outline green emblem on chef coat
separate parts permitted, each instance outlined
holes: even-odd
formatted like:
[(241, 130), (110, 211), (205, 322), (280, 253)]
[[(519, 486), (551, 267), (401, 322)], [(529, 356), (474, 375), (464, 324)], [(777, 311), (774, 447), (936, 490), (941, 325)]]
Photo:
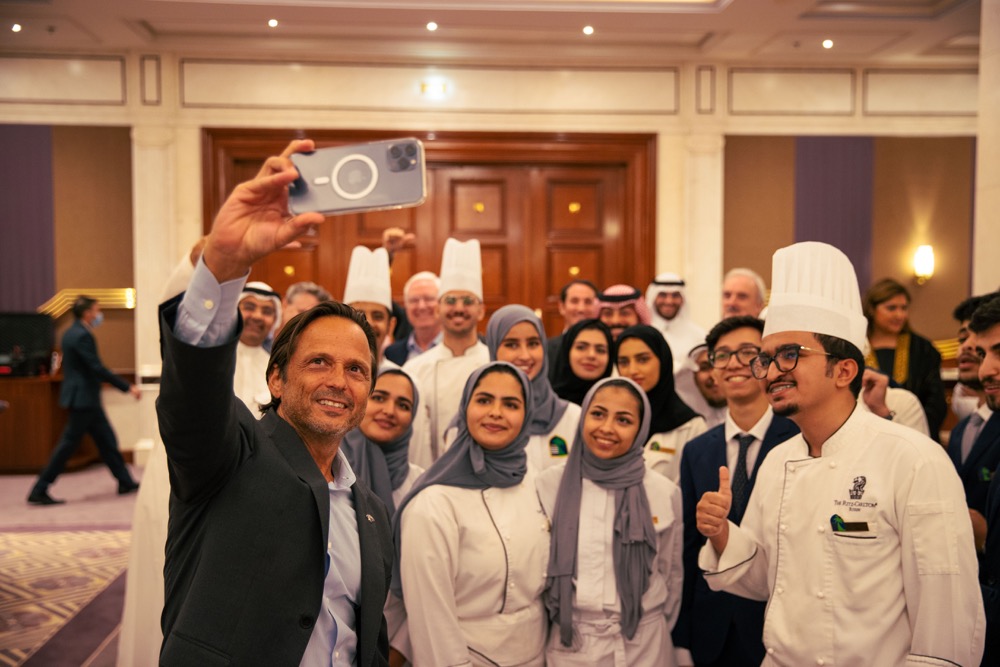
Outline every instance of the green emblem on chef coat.
[(661, 451), (661, 446), (659, 442), (657, 441), (652, 441), (654, 442), (650, 443), (649, 448), (652, 451)]
[(566, 456), (568, 452), (567, 441), (558, 436), (553, 436), (550, 440), (549, 444), (550, 452), (550, 456), (555, 457), (559, 457)]

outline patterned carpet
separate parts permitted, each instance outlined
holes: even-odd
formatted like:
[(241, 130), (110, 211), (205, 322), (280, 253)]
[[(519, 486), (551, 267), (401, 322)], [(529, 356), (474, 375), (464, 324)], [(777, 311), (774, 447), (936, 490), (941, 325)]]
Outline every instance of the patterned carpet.
[(127, 565), (129, 553), (130, 530), (76, 530), (72, 531), (26, 531), (0, 532), (0, 667), (20, 666), (123, 573)]

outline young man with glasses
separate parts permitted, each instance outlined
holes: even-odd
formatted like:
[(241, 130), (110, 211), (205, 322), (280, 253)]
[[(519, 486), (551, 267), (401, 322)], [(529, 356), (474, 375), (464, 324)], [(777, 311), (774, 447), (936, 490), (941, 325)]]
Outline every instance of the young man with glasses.
[(719, 467), (719, 490), (704, 493), (696, 508), (696, 527), (708, 539), (698, 561), (711, 588), (767, 602), (763, 629), (764, 665), (843, 664), (886, 665), (978, 665), (982, 654), (985, 624), (971, 527), (960, 482), (941, 447), (916, 431), (857, 408), (857, 395), (861, 388), (866, 325), (853, 266), (842, 252), (823, 243), (800, 243), (774, 253), (774, 284), (759, 355), (750, 364), (751, 373), (760, 380), (775, 414), (791, 418), (802, 432), (774, 449), (763, 462), (741, 526), (727, 519), (736, 496), (728, 468)]
[(751, 375), (749, 364), (759, 356), (764, 321), (750, 316), (725, 318), (708, 333), (706, 340), (713, 379), (721, 387), (728, 407), (725, 422), (692, 440), (685, 446), (680, 467), (684, 517), (684, 587), (680, 614), (673, 632), (675, 646), (690, 651), (682, 665), (709, 664), (721, 667), (760, 663), (764, 656), (764, 647), (761, 642), (765, 607), (763, 603), (711, 590), (697, 566), (698, 552), (706, 541), (696, 528), (695, 507), (703, 493), (718, 490), (720, 466), (727, 466), (737, 489), (728, 517), (736, 525), (740, 524), (761, 463), (774, 447), (798, 433), (798, 428), (787, 418), (774, 415), (760, 382)]
[(486, 313), (482, 299), (482, 278), (480, 248), (477, 240), (462, 242), (448, 238), (443, 252), (440, 285), (441, 294), (435, 306), (436, 317), (442, 333), (441, 343), (430, 350), (406, 362), (402, 368), (413, 378), (419, 392), (421, 405), (413, 421), (414, 434), (410, 442), (410, 462), (427, 469), (445, 450), (447, 445), (444, 437), (447, 426), (458, 409), (464, 385), (472, 371), (490, 362), (489, 351), (478, 335), (478, 325)]

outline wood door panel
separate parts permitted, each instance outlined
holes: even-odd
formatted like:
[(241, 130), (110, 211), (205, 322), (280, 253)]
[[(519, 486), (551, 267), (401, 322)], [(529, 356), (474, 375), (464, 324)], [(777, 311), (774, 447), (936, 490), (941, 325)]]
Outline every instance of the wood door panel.
[(449, 229), (449, 233), (465, 235), (502, 234), (506, 217), (505, 203), (508, 195), (505, 181), (476, 181), (455, 179), (450, 182), (450, 197), (452, 202)]
[(559, 236), (578, 237), (582, 235), (600, 236), (603, 230), (603, 182), (579, 183), (563, 183), (549, 181), (547, 197), (548, 205), (547, 226), (550, 237)]

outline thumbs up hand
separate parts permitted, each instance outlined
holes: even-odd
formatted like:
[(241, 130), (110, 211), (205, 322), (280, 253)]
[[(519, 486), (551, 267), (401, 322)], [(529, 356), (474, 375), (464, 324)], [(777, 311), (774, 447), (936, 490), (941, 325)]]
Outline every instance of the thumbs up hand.
[(729, 469), (723, 465), (719, 470), (719, 490), (715, 492), (710, 491), (703, 494), (696, 507), (696, 525), (699, 532), (710, 540), (717, 553), (722, 553), (728, 540), (729, 525), (728, 516), (732, 502), (732, 496), (729, 477)]

